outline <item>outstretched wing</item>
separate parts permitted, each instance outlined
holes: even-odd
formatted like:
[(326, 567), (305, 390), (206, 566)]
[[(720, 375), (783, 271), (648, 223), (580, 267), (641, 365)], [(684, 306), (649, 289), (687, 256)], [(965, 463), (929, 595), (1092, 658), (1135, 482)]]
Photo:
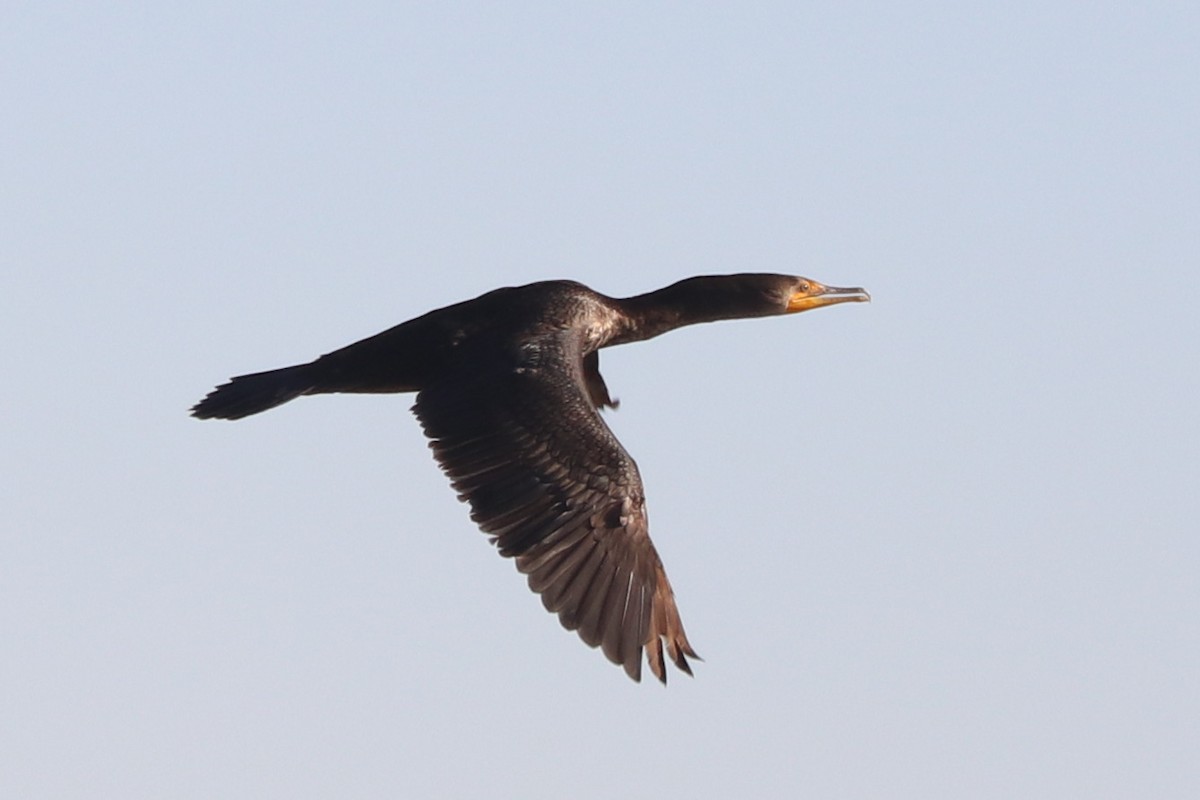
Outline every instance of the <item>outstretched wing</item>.
[(688, 643), (662, 563), (650, 540), (641, 479), (634, 462), (598, 414), (584, 373), (583, 356), (564, 333), (524, 344), (518, 353), (466, 360), (474, 369), (452, 370), (419, 392), (414, 408), (438, 461), (462, 499), (470, 503), (473, 520), (491, 537), (503, 556), (513, 557), (532, 588), (568, 630), (575, 630), (588, 646), (598, 646), (634, 680), (640, 680), (643, 648), (653, 674), (665, 683), (663, 649), (679, 669), (692, 673), (686, 657), (698, 657)]

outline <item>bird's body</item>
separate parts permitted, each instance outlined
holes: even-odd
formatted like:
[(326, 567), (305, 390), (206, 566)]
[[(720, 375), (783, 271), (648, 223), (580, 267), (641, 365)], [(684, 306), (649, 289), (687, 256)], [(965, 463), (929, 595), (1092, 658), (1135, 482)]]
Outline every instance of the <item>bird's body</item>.
[(599, 371), (598, 351), (603, 347), (646, 339), (684, 325), (715, 320), (788, 313), (839, 302), (870, 299), (862, 289), (832, 289), (800, 277), (770, 275), (730, 275), (687, 279), (653, 293), (623, 299), (609, 298), (573, 281), (549, 281), (495, 290), (474, 299), (435, 310), (305, 364), (237, 377), (219, 387), (192, 409), (194, 417), (238, 419), (306, 394), (416, 392), (415, 412), (442, 467), (482, 530), (490, 535), (503, 556), (512, 557), (548, 609), (637, 681), (644, 648), (653, 674), (665, 682), (664, 652), (681, 670), (691, 673), (687, 658), (696, 656), (686, 637), (663, 566), (649, 538), (642, 483), (636, 465), (597, 412), (615, 405)]

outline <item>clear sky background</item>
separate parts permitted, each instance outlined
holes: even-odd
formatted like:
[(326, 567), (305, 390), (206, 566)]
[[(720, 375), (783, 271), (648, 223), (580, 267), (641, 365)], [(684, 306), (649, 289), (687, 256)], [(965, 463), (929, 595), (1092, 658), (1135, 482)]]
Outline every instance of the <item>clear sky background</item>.
[[(1195, 3), (838, 3), (6, 4), (0, 15), (0, 376), (0, 796), (15, 798), (519, 797), (1192, 798), (1200, 795), (1200, 7)], [(303, 361), (428, 310), (504, 285), (569, 276), (614, 296), (645, 292), (689, 275), (743, 271), (792, 272), (872, 291), (874, 302), (786, 318), (705, 325), (603, 355), (604, 374), (623, 406), (608, 420), (643, 469), (653, 532), (701, 662), (694, 677), (637, 685), (559, 626), (477, 530), (434, 464), (403, 397), (310, 397), (241, 423), (196, 422), (186, 409), (227, 376)]]

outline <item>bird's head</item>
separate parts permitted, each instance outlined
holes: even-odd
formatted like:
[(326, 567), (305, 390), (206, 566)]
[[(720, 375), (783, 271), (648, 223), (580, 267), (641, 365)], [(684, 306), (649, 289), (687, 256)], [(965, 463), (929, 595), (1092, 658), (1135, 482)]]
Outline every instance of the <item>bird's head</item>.
[(779, 310), (778, 313), (791, 314), (831, 305), (849, 302), (869, 302), (871, 298), (868, 292), (862, 288), (845, 288), (828, 286), (812, 279), (799, 276), (763, 276), (774, 280), (764, 281), (768, 295)]

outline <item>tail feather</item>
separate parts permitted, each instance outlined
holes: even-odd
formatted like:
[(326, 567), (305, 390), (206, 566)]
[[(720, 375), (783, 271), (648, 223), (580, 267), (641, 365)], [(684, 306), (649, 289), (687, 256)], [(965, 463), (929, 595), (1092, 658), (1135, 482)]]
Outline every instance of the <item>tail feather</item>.
[(214, 418), (235, 420), (278, 406), (308, 392), (314, 388), (309, 369), (310, 365), (306, 364), (234, 377), (228, 382), (217, 387), (191, 409), (192, 416), (202, 419)]

